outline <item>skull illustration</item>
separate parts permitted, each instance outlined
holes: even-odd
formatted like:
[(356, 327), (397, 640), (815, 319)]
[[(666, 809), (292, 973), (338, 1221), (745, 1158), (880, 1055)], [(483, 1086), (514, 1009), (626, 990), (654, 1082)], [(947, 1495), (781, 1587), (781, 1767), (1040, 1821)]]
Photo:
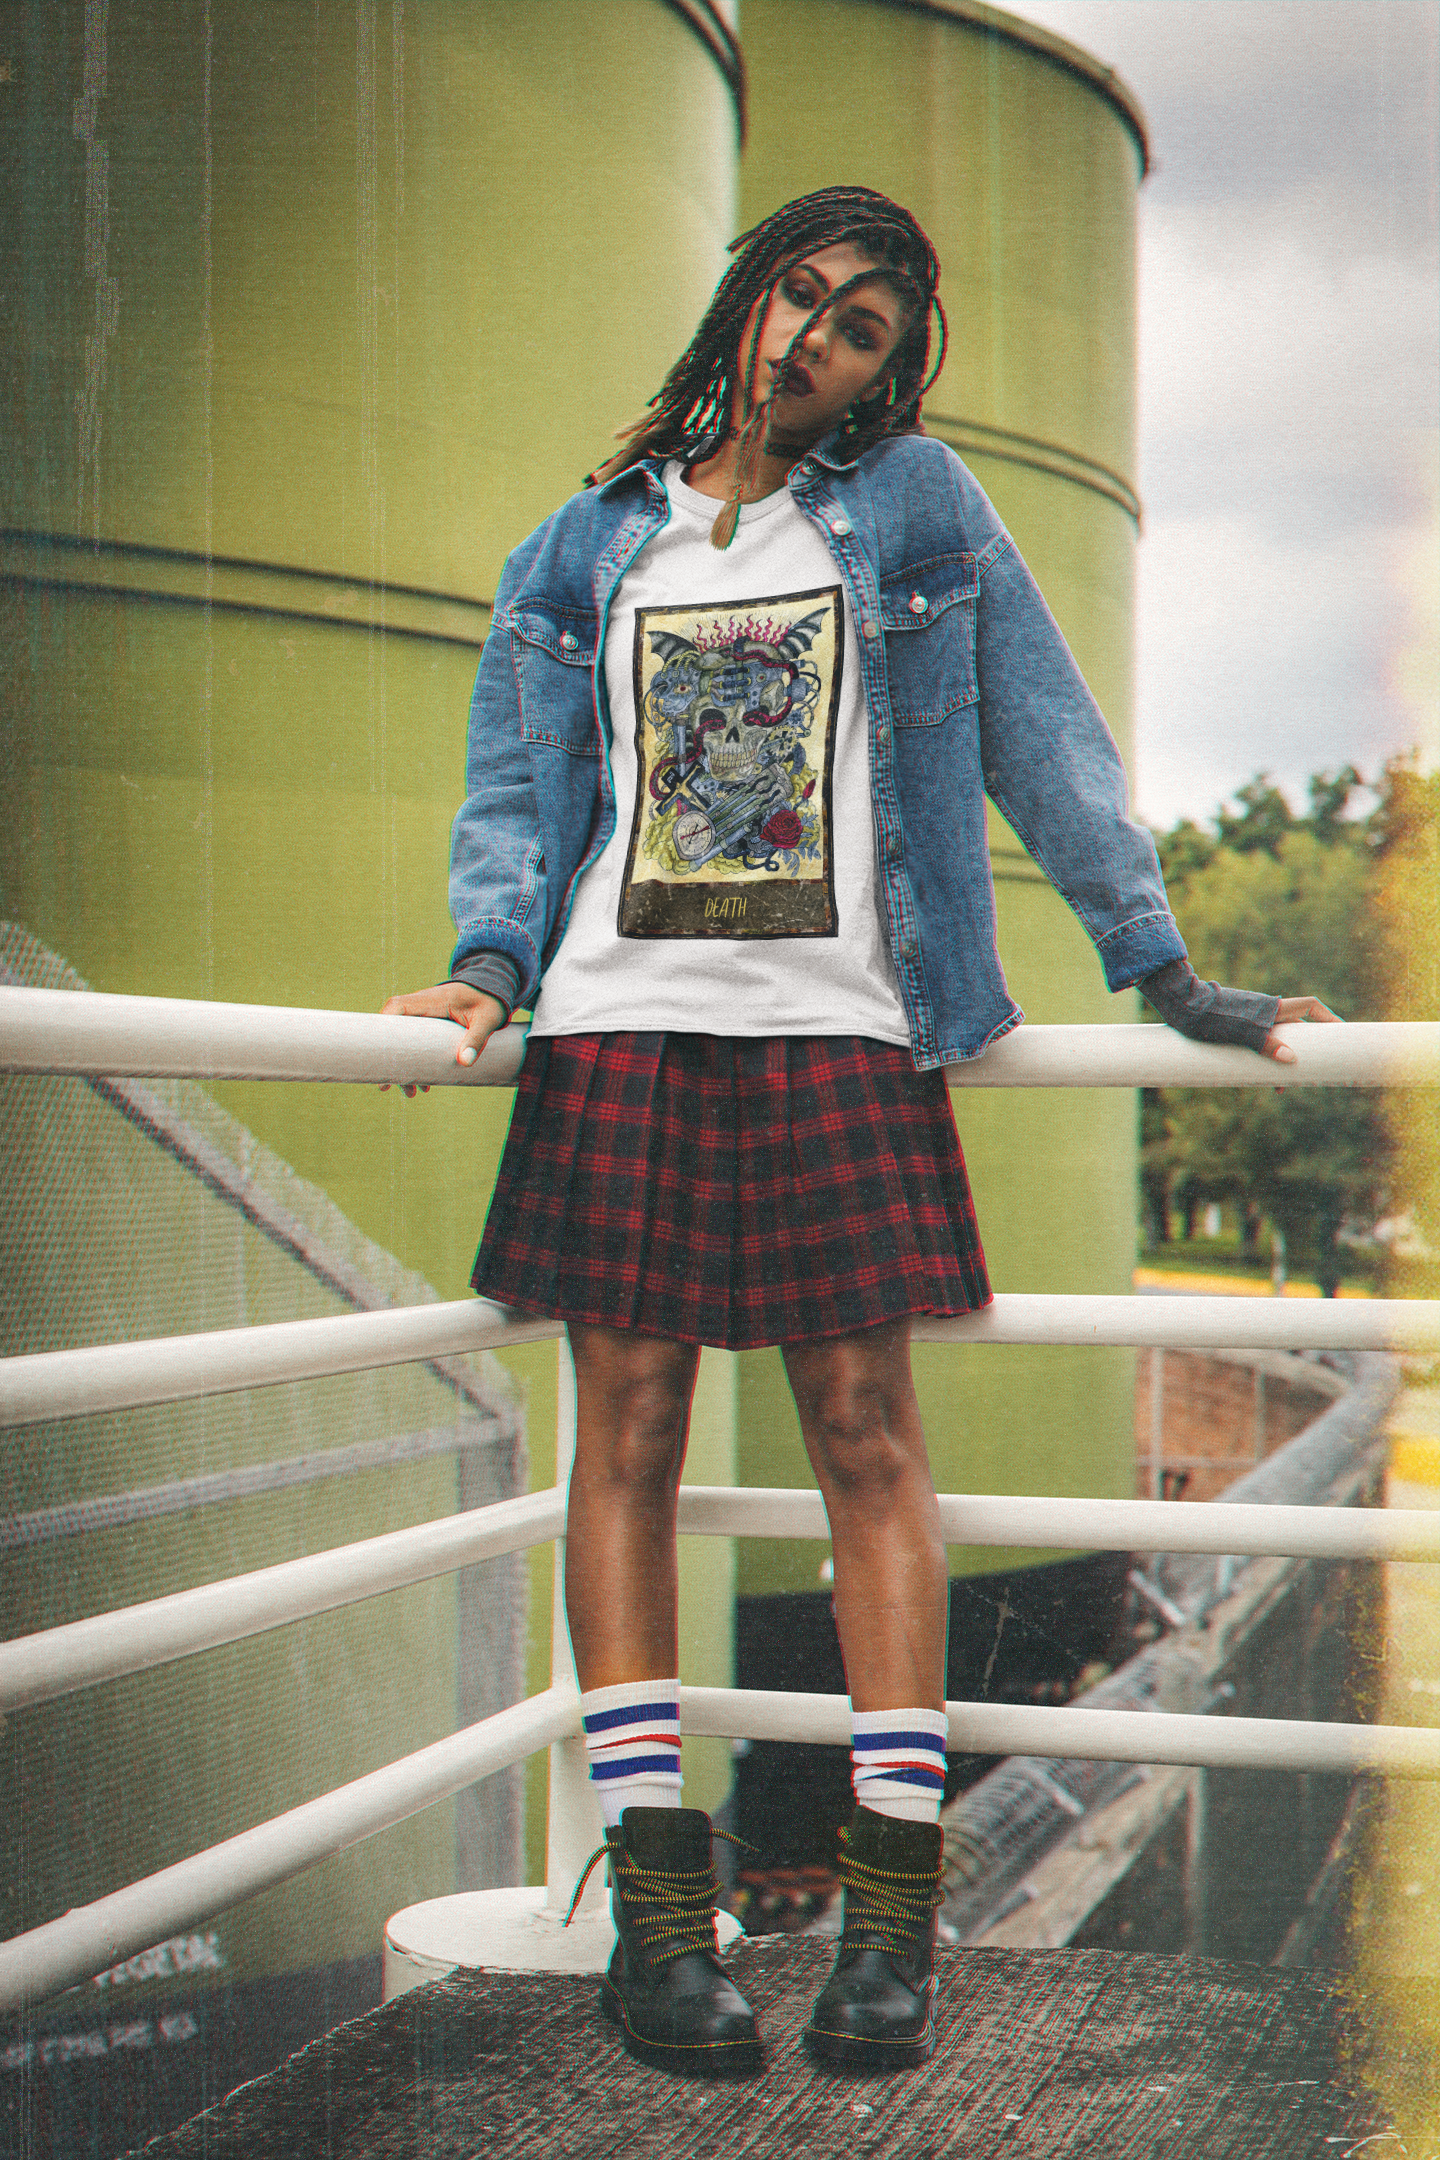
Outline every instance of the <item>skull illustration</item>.
[(725, 787), (752, 785), (760, 779), (765, 767), (772, 763), (774, 754), (770, 739), (774, 731), (767, 725), (756, 724), (748, 718), (734, 717), (721, 729), (713, 731), (706, 739), (706, 763), (713, 778)]

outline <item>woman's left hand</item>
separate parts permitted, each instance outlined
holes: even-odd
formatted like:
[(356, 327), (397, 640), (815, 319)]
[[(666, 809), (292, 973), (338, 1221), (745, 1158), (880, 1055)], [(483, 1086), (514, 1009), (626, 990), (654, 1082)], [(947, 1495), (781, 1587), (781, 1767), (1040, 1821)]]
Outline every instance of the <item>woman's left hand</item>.
[[(1276, 1020), (1276, 1028), (1283, 1024), (1299, 1021), (1339, 1022), (1341, 1018), (1315, 997), (1280, 999)], [(1282, 1064), (1293, 1064), (1297, 1062), (1297, 1053), (1272, 1029), (1263, 1046), (1262, 1054)]]

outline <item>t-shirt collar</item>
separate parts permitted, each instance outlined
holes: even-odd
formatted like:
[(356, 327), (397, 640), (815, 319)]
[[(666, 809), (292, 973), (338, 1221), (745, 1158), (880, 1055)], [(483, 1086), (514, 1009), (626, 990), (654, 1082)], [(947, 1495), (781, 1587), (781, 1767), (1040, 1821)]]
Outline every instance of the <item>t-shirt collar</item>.
[[(709, 524), (718, 516), (723, 506), (723, 499), (710, 496), (688, 485), (681, 477), (683, 467), (678, 459), (667, 460), (660, 476), (675, 507)], [(785, 506), (791, 499), (787, 485), (783, 484), (765, 498), (740, 505), (739, 520), (741, 525), (751, 524)]]

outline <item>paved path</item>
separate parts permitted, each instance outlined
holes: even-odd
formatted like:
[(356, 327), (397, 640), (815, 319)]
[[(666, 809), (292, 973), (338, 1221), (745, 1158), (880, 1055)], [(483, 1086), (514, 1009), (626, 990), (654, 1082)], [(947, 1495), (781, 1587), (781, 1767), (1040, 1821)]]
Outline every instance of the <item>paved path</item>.
[(1352, 2034), (1331, 1980), (1316, 1973), (1104, 1952), (957, 1949), (942, 1954), (942, 2046), (924, 2071), (858, 2079), (810, 2063), (799, 2032), (834, 1951), (830, 1943), (775, 1936), (738, 1946), (730, 1963), (761, 2017), (770, 2059), (761, 2077), (733, 2082), (679, 2080), (632, 2063), (596, 2014), (594, 1981), (537, 1975), (459, 1974), (412, 1991), (330, 2034), (213, 2110), (144, 2148), (149, 2160), (476, 2160), (479, 2155), (544, 2155), (546, 2160), (827, 2160), (942, 2160), (1034, 2155), (1130, 2160), (1336, 2160), (1389, 2127), (1355, 2077)]

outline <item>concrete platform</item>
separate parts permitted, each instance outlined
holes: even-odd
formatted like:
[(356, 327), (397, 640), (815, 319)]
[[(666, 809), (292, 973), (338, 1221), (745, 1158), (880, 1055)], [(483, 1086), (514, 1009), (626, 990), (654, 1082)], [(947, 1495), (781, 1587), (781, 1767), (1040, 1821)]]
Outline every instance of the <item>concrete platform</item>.
[(464, 1972), (418, 1987), (332, 2033), (144, 2150), (148, 2160), (322, 2160), (476, 2160), (477, 2155), (684, 2156), (684, 2160), (817, 2160), (873, 2154), (888, 2160), (1084, 2155), (1113, 2160), (1322, 2160), (1392, 2128), (1358, 2078), (1363, 2039), (1348, 2022), (1336, 1981), (1319, 1973), (1120, 1953), (959, 1948), (941, 1954), (941, 2047), (923, 2070), (865, 2079), (818, 2067), (805, 2054), (799, 2032), (834, 1952), (828, 1941), (771, 1936), (739, 1945), (727, 1961), (761, 2017), (769, 2059), (760, 2077), (726, 2082), (681, 2080), (632, 2063), (597, 2013), (593, 1978)]

